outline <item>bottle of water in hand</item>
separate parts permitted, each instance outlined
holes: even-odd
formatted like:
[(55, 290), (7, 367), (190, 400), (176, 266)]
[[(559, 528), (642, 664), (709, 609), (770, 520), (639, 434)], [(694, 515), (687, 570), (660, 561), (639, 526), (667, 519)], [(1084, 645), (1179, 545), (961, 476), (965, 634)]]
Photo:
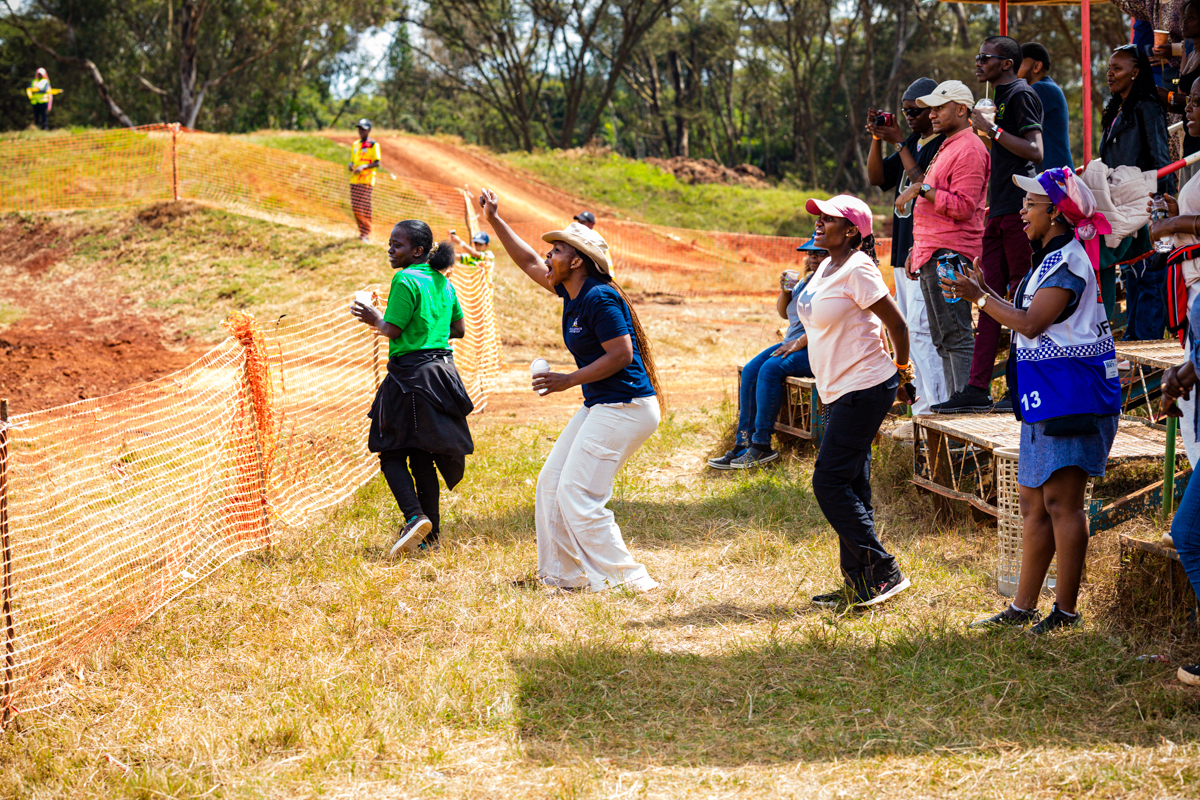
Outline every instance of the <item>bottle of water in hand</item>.
[[(550, 372), (550, 364), (544, 359), (539, 357), (532, 362), (530, 368), (531, 376), (535, 376), (539, 374)], [(546, 394), (546, 390), (542, 390), (537, 393), (542, 396)]]
[[(939, 279), (954, 280), (957, 272), (956, 268), (959, 262), (959, 258), (956, 254), (948, 253), (937, 257), (936, 269)], [(955, 296), (949, 296), (943, 290), (943, 298), (948, 303), (955, 303), (962, 299)]]
[[(1157, 193), (1152, 196), (1151, 211), (1151, 222), (1166, 219), (1168, 215), (1168, 207), (1165, 199), (1161, 193)], [(1168, 235), (1159, 238), (1154, 241), (1153, 248), (1155, 252), (1164, 253), (1168, 253), (1174, 249), (1174, 241), (1172, 236)]]

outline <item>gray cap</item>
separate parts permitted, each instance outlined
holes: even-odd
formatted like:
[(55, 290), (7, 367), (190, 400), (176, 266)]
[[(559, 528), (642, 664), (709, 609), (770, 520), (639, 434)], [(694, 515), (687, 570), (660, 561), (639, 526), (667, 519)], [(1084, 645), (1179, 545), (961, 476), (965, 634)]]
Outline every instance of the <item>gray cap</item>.
[(361, 118), (358, 122), (356, 127), (359, 129), (370, 130), (372, 129), (372, 123), (367, 118)]
[(932, 94), (939, 84), (931, 78), (921, 77), (916, 80), (907, 88), (902, 97), (902, 101), (914, 101), (925, 95)]

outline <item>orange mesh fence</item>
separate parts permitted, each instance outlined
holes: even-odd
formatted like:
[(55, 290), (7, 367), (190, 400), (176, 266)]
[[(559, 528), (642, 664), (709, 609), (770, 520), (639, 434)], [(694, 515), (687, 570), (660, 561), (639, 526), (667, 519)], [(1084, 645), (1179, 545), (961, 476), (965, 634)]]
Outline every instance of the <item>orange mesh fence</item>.
[[(279, 524), (294, 525), (351, 494), (377, 471), (377, 459), (366, 450), (369, 404), (386, 371), (386, 342), (349, 315), (350, 297), (307, 315), (290, 315), (262, 328), (249, 314), (235, 314), (226, 324), (233, 336), (185, 370), (114, 395), (14, 417), (7, 425), (0, 423), (0, 526), (3, 530), (3, 611), (0, 615), (4, 645), (3, 719), (49, 705), (68, 690), (69, 666), (81, 656), (131, 629), (153, 612), (229, 560), (277, 541)], [(456, 341), (456, 350), (471, 352), (457, 363), (477, 408), (483, 407), (498, 365), (498, 351)], [(490, 265), (456, 269), (453, 276), (468, 320), (490, 314)], [(486, 324), (472, 335), (487, 338)]]

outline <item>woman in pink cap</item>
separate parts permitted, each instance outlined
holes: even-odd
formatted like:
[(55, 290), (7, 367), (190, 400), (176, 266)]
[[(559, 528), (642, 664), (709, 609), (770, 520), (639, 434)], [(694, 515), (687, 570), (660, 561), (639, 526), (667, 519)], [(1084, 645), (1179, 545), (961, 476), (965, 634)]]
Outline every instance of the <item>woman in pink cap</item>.
[[(810, 361), (822, 405), (825, 429), (811, 482), (820, 508), (839, 536), (843, 588), (813, 598), (814, 604), (825, 606), (872, 606), (908, 588), (910, 584), (878, 538), (874, 523), (869, 476), (871, 445), (887, 413), (897, 399), (912, 404), (908, 328), (881, 275), (874, 253), (871, 210), (860, 198), (840, 194), (828, 200), (808, 199), (805, 209), (817, 217), (815, 244), (829, 253), (800, 294), (796, 308), (809, 336)], [(882, 335), (885, 327), (896, 351), (896, 360), (887, 352)]]

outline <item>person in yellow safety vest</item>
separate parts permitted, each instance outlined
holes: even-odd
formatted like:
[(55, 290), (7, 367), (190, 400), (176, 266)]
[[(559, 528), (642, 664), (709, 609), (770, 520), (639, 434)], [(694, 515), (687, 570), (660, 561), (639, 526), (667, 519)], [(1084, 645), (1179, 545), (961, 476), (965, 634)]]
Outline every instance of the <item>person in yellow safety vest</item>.
[(39, 68), (33, 81), (26, 91), (33, 108), (35, 126), (44, 130), (48, 130), (48, 114), (51, 108), (53, 95), (47, 73), (44, 68)]
[(372, 225), (372, 197), (376, 170), (382, 165), (379, 144), (368, 137), (373, 124), (365, 118), (356, 123), (360, 141), (353, 145), (352, 156), (349, 166), (351, 173), (350, 184), (352, 208), (358, 225), (360, 240), (365, 243), (369, 241)]

